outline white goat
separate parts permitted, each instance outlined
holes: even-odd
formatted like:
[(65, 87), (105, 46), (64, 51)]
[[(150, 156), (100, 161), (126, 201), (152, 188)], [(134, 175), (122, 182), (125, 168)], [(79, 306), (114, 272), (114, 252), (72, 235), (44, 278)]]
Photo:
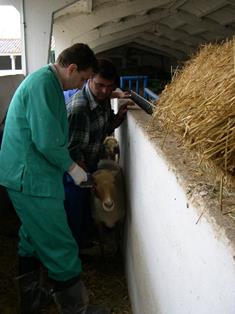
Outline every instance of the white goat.
[(120, 249), (120, 243), (121, 241), (123, 224), (125, 216), (125, 195), (124, 182), (122, 172), (120, 166), (115, 162), (111, 160), (101, 160), (98, 166), (98, 170), (93, 174), (94, 184), (94, 188), (91, 197), (91, 205), (92, 215), (99, 232), (101, 253), (104, 258), (104, 232), (103, 227), (105, 226), (109, 228), (115, 228), (116, 233), (117, 249)]

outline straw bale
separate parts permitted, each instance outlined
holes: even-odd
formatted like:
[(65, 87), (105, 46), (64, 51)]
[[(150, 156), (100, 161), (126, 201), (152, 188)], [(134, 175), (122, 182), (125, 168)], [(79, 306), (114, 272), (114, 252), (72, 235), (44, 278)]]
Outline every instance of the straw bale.
[(166, 134), (173, 133), (180, 139), (180, 143), (188, 149), (193, 150), (200, 156), (201, 166), (204, 167), (214, 175), (221, 178), (226, 177), (225, 183), (234, 184), (235, 176), (235, 68), (234, 61), (235, 41), (231, 40), (218, 44), (209, 44), (201, 48), (190, 60), (186, 62), (183, 68), (175, 74), (170, 84), (166, 86), (159, 99), (156, 104), (156, 108), (153, 115), (152, 127), (155, 125), (160, 125)]

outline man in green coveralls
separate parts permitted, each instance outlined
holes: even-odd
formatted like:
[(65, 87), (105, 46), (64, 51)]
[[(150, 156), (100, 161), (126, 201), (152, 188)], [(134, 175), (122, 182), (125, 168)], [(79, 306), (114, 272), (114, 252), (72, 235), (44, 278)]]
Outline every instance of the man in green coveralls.
[(68, 226), (64, 206), (64, 190), (62, 178), (66, 170), (77, 184), (87, 180), (87, 173), (72, 160), (67, 149), (68, 139), (68, 125), (63, 90), (81, 88), (85, 80), (89, 78), (96, 67), (97, 61), (91, 49), (86, 44), (76, 44), (62, 51), (55, 63), (48, 65), (29, 75), (21, 84), (16, 91), (10, 104), (6, 120), (0, 156), (0, 184), (6, 187), (10, 198), (22, 223), (19, 233), (19, 245), (18, 249), (19, 261), (19, 275), (16, 279), (19, 287), (21, 314), (38, 313), (51, 297), (48, 292), (39, 285), (40, 263), (48, 270), (48, 275), (54, 285), (53, 296), (60, 309), (60, 313), (67, 314), (103, 314), (111, 312), (103, 307), (88, 305), (88, 296), (85, 288), (80, 278), (81, 266), (76, 243)]

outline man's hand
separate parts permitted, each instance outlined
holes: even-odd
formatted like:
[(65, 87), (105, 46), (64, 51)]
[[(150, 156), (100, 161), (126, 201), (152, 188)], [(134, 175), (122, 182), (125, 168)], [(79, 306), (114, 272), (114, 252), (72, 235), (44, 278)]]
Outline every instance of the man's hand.
[(87, 173), (80, 167), (75, 163), (69, 168), (68, 172), (72, 178), (75, 184), (78, 185), (82, 182), (87, 181), (88, 177), (87, 178)]
[(120, 106), (117, 115), (118, 113), (118, 118), (120, 119), (124, 119), (128, 110), (129, 105), (130, 106), (134, 106), (136, 104), (131, 100), (126, 100), (125, 103)]
[(124, 119), (128, 110), (127, 105), (128, 107), (128, 103), (124, 103), (126, 104), (121, 105), (118, 111), (117, 116), (118, 114), (118, 119), (122, 120), (123, 119)]
[(88, 172), (88, 170), (84, 161), (80, 160), (77, 160), (76, 162), (78, 165), (79, 166), (84, 170), (86, 171), (84, 172)]
[(125, 92), (120, 89), (116, 89), (116, 90), (112, 92), (112, 98), (124, 99), (130, 97), (130, 93), (127, 91), (125, 91)]

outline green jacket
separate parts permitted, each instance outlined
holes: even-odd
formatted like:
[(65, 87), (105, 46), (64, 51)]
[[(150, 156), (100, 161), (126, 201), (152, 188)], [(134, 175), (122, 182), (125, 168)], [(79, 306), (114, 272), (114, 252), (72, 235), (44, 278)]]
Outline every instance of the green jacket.
[(35, 196), (50, 197), (64, 199), (64, 191), (62, 179), (64, 171), (68, 170), (73, 162), (69, 155), (67, 147), (68, 133), (68, 126), (66, 110), (63, 92), (62, 88), (58, 79), (52, 68), (48, 65), (28, 76), (21, 84), (16, 91), (9, 106), (0, 154), (0, 184), (17, 191), (22, 191), (23, 193)]

